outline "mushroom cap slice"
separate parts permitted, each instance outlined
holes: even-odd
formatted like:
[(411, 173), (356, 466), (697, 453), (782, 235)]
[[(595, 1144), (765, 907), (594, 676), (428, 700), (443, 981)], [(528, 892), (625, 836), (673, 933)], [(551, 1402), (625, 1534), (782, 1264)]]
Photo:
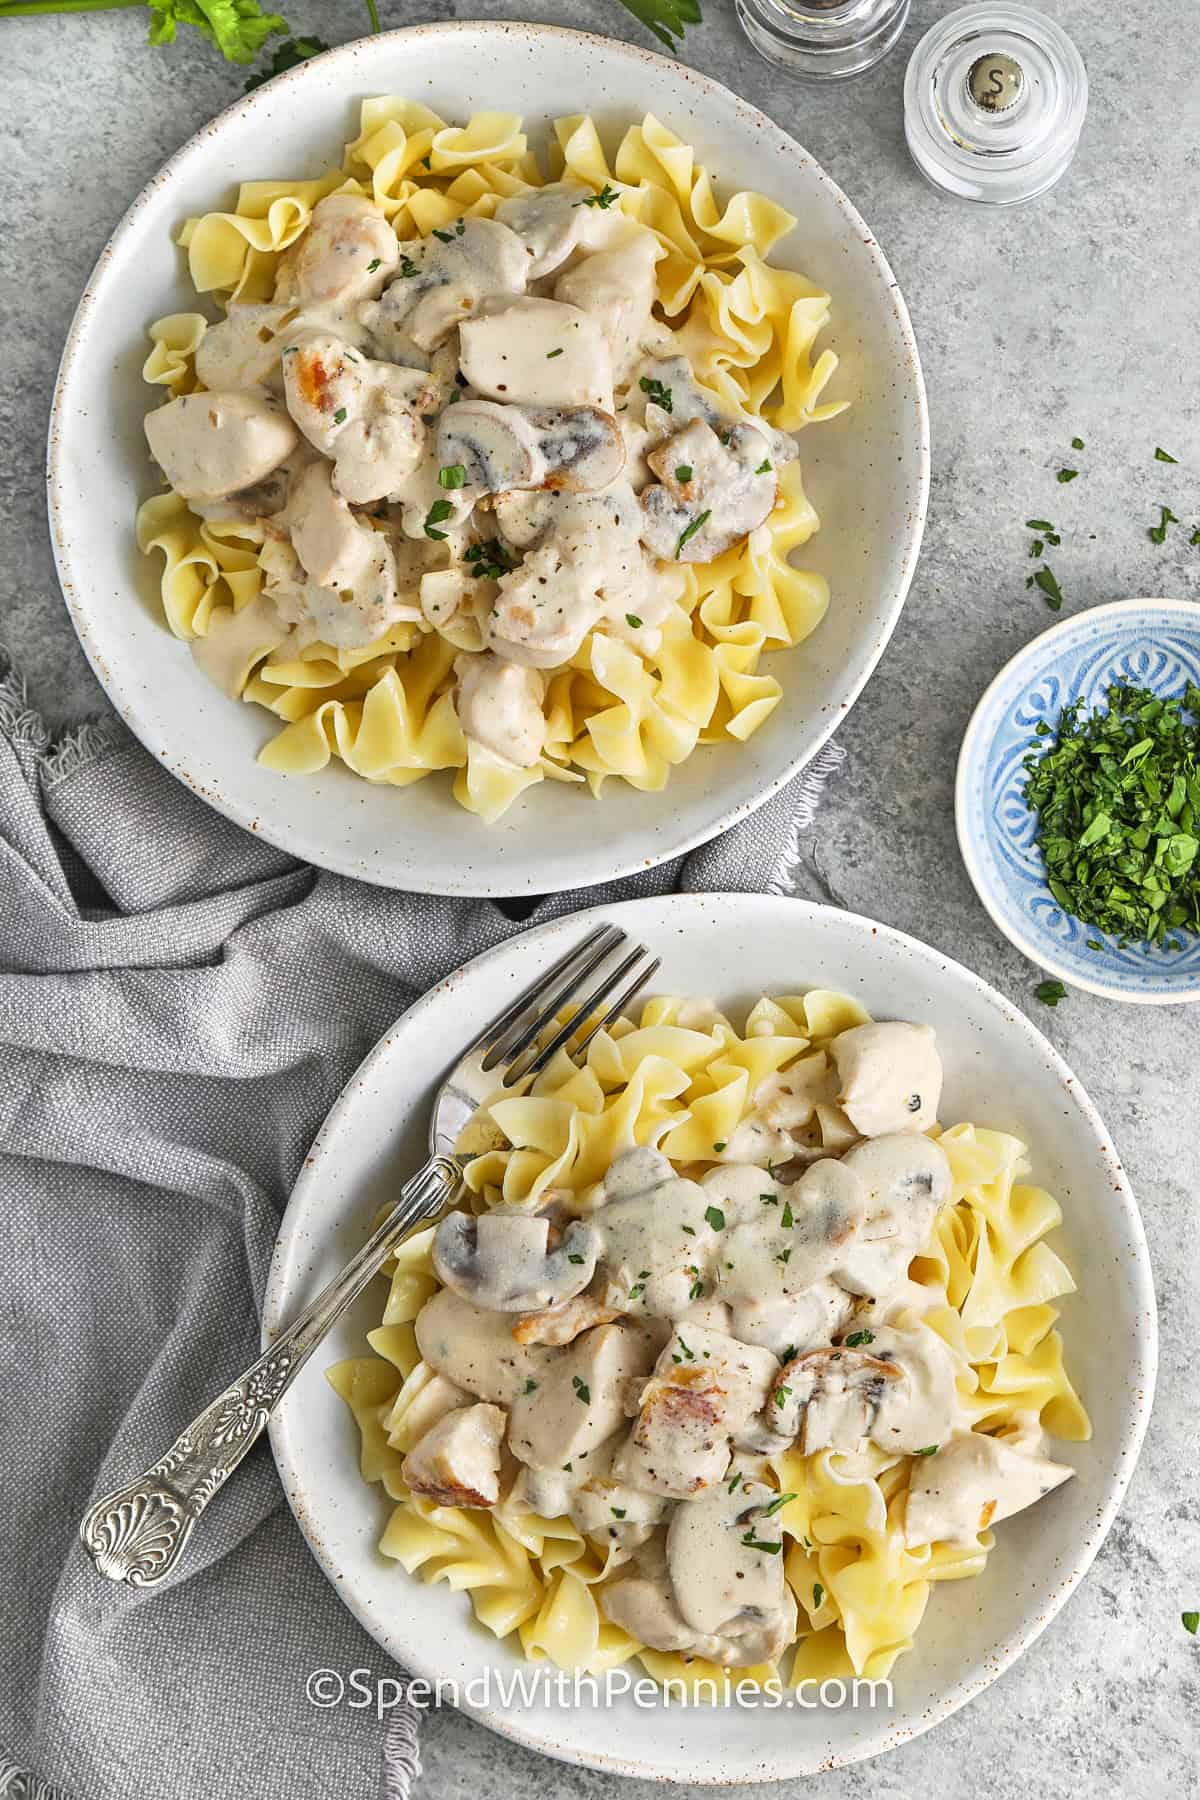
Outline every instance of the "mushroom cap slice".
[(437, 456), (441, 466), (462, 466), (467, 486), (486, 494), (501, 494), (517, 487), (580, 491), (605, 487), (621, 473), (626, 455), (623, 437), (613, 416), (596, 407), (542, 408), (507, 405), (485, 400), (469, 400), (443, 411), (437, 429)]
[(740, 422), (718, 430), (698, 417), (648, 455), (648, 465), (661, 481), (642, 491), (643, 541), (660, 558), (691, 562), (711, 562), (764, 522), (775, 505), (779, 487), (768, 440), (754, 427)]
[(578, 183), (556, 182), (500, 201), (493, 216), (515, 233), (526, 253), (529, 280), (539, 279), (560, 266), (578, 245), (588, 213), (584, 203), (592, 191)]
[(848, 1029), (832, 1040), (831, 1048), (839, 1078), (838, 1102), (856, 1130), (867, 1138), (899, 1132), (924, 1132), (936, 1123), (944, 1073), (931, 1026), (893, 1021), (869, 1023)]
[(422, 352), (433, 352), (462, 320), (472, 314), (484, 301), (498, 295), (523, 293), (527, 284), (529, 258), (523, 243), (506, 225), (494, 219), (460, 219), (445, 230), (402, 246), (398, 272), (376, 305), (363, 307), (361, 316), (375, 338), (402, 349), (395, 341), (407, 339)]
[(435, 1235), (432, 1255), (435, 1272), (444, 1285), (474, 1304), (494, 1312), (533, 1312), (573, 1298), (587, 1286), (594, 1275), (600, 1240), (592, 1227), (580, 1219), (570, 1223), (555, 1250), (548, 1250), (550, 1222), (545, 1216), (500, 1212), (484, 1213), (478, 1217), (455, 1211), (444, 1217)]
[(793, 1440), (805, 1456), (827, 1448), (846, 1453), (855, 1451), (862, 1439), (870, 1436), (876, 1419), (891, 1390), (902, 1391), (907, 1380), (901, 1366), (859, 1350), (834, 1347), (808, 1351), (786, 1363), (777, 1376), (765, 1412), (773, 1430)]
[(185, 500), (213, 501), (262, 481), (285, 461), (299, 439), (292, 421), (262, 394), (233, 391), (212, 391), (177, 397), (146, 415), (145, 430), (150, 449), (172, 488)]

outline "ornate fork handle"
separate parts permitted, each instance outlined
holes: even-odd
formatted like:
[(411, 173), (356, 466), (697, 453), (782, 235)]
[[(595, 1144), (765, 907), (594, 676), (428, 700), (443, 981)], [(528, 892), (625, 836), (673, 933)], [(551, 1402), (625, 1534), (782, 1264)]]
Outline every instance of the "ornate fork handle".
[(341, 1272), (328, 1283), (273, 1345), (185, 1428), (167, 1452), (142, 1475), (94, 1503), (82, 1522), (79, 1537), (98, 1570), (109, 1579), (143, 1587), (159, 1582), (179, 1559), (197, 1520), (263, 1432), (270, 1415), (316, 1347), (414, 1224), (440, 1210), (461, 1182), (461, 1169), (451, 1157), (432, 1157), (405, 1185), (396, 1206)]

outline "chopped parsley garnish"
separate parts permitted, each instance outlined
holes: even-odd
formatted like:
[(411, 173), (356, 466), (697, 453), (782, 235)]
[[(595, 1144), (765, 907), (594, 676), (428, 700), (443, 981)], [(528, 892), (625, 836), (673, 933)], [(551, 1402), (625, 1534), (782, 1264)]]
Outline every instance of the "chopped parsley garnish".
[(1200, 546), (1200, 527), (1197, 527), (1193, 532), (1189, 540), (1190, 546)]
[(727, 1147), (727, 1141), (722, 1140), (713, 1143), (713, 1150), (717, 1153), (721, 1153), (725, 1151)]
[(1065, 484), (1070, 482), (1077, 478), (1078, 471), (1070, 468), (1060, 468), (1056, 474), (1056, 480), (1061, 484)]
[(584, 1261), (583, 1255), (576, 1253), (569, 1253), (567, 1260), (574, 1265), (582, 1265)]
[(1063, 598), (1057, 579), (1052, 571), (1044, 566), (1027, 580), (1027, 586), (1036, 586), (1044, 596), (1048, 607), (1052, 610), (1061, 610)]
[(584, 1404), (590, 1403), (590, 1391), (588, 1385), (576, 1374), (572, 1379), (572, 1384), (576, 1397)]
[(1038, 984), (1034, 991), (1035, 997), (1043, 1003), (1053, 1007), (1066, 997), (1067, 990), (1061, 980), (1053, 979), (1047, 979)]
[(789, 1228), (794, 1225), (794, 1216), (789, 1202), (785, 1202), (781, 1218), (781, 1222), (782, 1226)]
[(1045, 532), (1049, 533), (1055, 529), (1049, 521), (1042, 519), (1030, 519), (1025, 522), (1027, 528), (1034, 531)]
[(629, 1289), (628, 1297), (631, 1301), (640, 1297), (644, 1292), (644, 1283), (638, 1282)]
[(761, 475), (772, 471), (772, 465), (769, 458), (765, 458), (761, 464), (756, 468), (755, 473)]
[(1114, 683), (1107, 691), (1107, 708), (1084, 715), (1081, 700), (1062, 710), (1054, 737), (1040, 755), (1028, 754), (1025, 801), (1038, 816), (1037, 841), (1045, 861), (1049, 889), (1063, 911), (1115, 937), (1121, 945), (1145, 941), (1177, 947), (1179, 932), (1200, 933), (1200, 688), (1190, 683), (1182, 699), (1161, 699), (1148, 689)]
[(792, 1252), (792, 1247), (787, 1247), (775, 1255), (775, 1260), (781, 1264), (786, 1266), (790, 1259)]
[(527, 1395), (537, 1390), (539, 1384), (532, 1378), (527, 1378), (523, 1391)]
[(703, 526), (711, 515), (711, 509), (706, 509), (685, 527), (678, 539), (674, 554), (675, 559), (679, 559), (685, 545)]
[(733, 1493), (742, 1480), (742, 1475), (740, 1471), (736, 1471), (728, 1484), (727, 1491)]
[(768, 1517), (773, 1515), (785, 1505), (796, 1498), (795, 1492), (781, 1492), (763, 1510), (764, 1516)]
[(345, 422), (347, 415), (347, 410), (344, 406), (336, 410), (333, 416), (333, 422), (339, 425)]
[(722, 1231), (725, 1227), (725, 1216), (723, 1211), (715, 1206), (709, 1205), (705, 1211), (705, 1219), (714, 1231)]
[(874, 1333), (868, 1329), (862, 1329), (850, 1334), (844, 1341), (846, 1347), (857, 1348), (874, 1342)]
[(1165, 541), (1167, 534), (1167, 528), (1169, 524), (1179, 522), (1177, 517), (1170, 508), (1160, 505), (1160, 520), (1158, 525), (1148, 528), (1148, 536), (1152, 542), (1162, 545)]
[(694, 1301), (703, 1297), (704, 1291), (704, 1283), (702, 1279), (698, 1278), (693, 1281), (689, 1291), (689, 1300)]
[(786, 1364), (795, 1358), (798, 1352), (796, 1345), (788, 1345), (781, 1354), (782, 1361)]
[(685, 1341), (679, 1335), (677, 1339), (682, 1356), (676, 1356), (672, 1359), (677, 1362), (682, 1360), (695, 1361), (695, 1353)]
[(731, 444), (732, 432), (728, 429), (723, 429), (719, 434), (720, 442), (727, 447)]
[(435, 228), (432, 233), (434, 237), (445, 243), (450, 243), (454, 241), (454, 233)]
[(563, 1472), (573, 1472), (573, 1464), (571, 1460), (562, 1465)]
[(791, 1388), (785, 1384), (782, 1384), (775, 1389), (773, 1396), (773, 1403), (778, 1409), (782, 1409), (785, 1405), (792, 1392)]
[(648, 397), (650, 401), (668, 413), (673, 412), (673, 400), (671, 388), (663, 384), (660, 380), (643, 376), (639, 380), (639, 387)]
[(642, 619), (637, 615), (630, 613), (625, 614), (627, 624), (633, 629), (640, 629), (643, 623)]
[(375, 257), (367, 264), (367, 273), (374, 273), (381, 265), (381, 258)]
[(433, 502), (424, 520), (424, 531), (426, 536), (436, 541), (444, 541), (448, 534), (435, 528), (452, 515), (454, 509), (451, 501), (440, 499)]
[(471, 566), (472, 572), (477, 578), (490, 578), (496, 580), (516, 567), (516, 562), (502, 543), (497, 538), (472, 545), (465, 553), (464, 561)]
[(576, 206), (597, 207), (603, 210), (609, 210), (619, 199), (619, 191), (612, 188), (610, 184), (606, 182), (599, 193), (585, 196), (573, 204)]
[(399, 264), (399, 274), (401, 278), (410, 278), (418, 274), (418, 265), (407, 255), (402, 255)]
[(439, 486), (445, 490), (461, 489), (466, 484), (466, 473), (465, 466), (460, 463), (445, 465), (440, 468), (437, 477)]
[(681, 1228), (682, 1233), (691, 1237), (696, 1236), (696, 1228), (689, 1225), (683, 1225)]
[(823, 1603), (824, 1591), (822, 1584), (818, 1583), (813, 1584), (812, 1590), (814, 1609), (819, 1609)]
[(561, 346), (545, 354), (547, 361), (559, 357), (565, 352)]
[(676, 481), (682, 484), (691, 481), (693, 474), (693, 469), (691, 465), (681, 464), (676, 467), (674, 472)]
[(1154, 459), (1164, 463), (1173, 464), (1177, 463), (1178, 459), (1161, 447), (1156, 447), (1154, 453)]
[(1185, 1630), (1195, 1636), (1200, 1630), (1200, 1611), (1186, 1611), (1181, 1614), (1181, 1621)]
[(614, 1517), (620, 1520), (624, 1520), (627, 1515), (627, 1509), (613, 1506), (610, 1509)]
[(936, 1443), (919, 1449), (913, 1453), (918, 1456), (925, 1457), (934, 1455), (939, 1448), (939, 1444)]
[(778, 1554), (782, 1549), (782, 1540), (776, 1541), (770, 1541), (755, 1539), (752, 1527), (740, 1540), (743, 1545), (754, 1550), (769, 1554)]
[(1084, 440), (1080, 437), (1076, 436), (1071, 439), (1071, 448), (1075, 450), (1081, 450), (1085, 447)]
[(778, 1204), (779, 1196), (767, 1193), (760, 1193), (759, 1197), (761, 1202), (765, 1204), (774, 1205)]

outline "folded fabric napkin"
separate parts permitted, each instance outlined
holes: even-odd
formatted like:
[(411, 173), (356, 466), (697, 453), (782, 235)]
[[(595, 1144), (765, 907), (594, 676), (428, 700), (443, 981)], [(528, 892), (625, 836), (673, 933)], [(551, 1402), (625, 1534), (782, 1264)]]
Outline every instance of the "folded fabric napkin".
[[(219, 817), (167, 774), (111, 716), (54, 746), (14, 673), (0, 663), (0, 1276), (4, 1406), (0, 1418), (6, 1596), (0, 1622), (0, 1794), (84, 1800), (208, 1800), (218, 1792), (294, 1800), (406, 1799), (417, 1767), (415, 1707), (396, 1708), (382, 1732), (368, 1713), (311, 1707), (304, 1684), (312, 1669), (379, 1667), (385, 1662), (318, 1570), (289, 1514), (266, 1446), (257, 1448), (204, 1518), (175, 1577), (150, 1591), (116, 1587), (97, 1576), (77, 1544), (77, 1525), (91, 1498), (138, 1473), (258, 1351), (259, 1309), (278, 1221), (313, 1135), (353, 1068), (393, 1019), (452, 968), (524, 927), (494, 904), (383, 891), (303, 866)], [(615, 885), (541, 900), (528, 924), (598, 903), (673, 890), (809, 891), (808, 833), (824, 781), (843, 758), (831, 745), (777, 797), (714, 845)]]

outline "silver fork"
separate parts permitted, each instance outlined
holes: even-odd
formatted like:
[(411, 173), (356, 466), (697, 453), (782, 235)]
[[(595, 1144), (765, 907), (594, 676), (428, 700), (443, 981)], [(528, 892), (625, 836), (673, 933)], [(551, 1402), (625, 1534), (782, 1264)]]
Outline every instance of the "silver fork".
[[(534, 1080), (561, 1048), (578, 1061), (598, 1031), (610, 1025), (657, 971), (660, 962), (618, 928), (603, 924), (556, 963), (475, 1039), (440, 1085), (431, 1115), (428, 1161), (404, 1184), (394, 1208), (350, 1261), (299, 1314), (272, 1346), (185, 1428), (168, 1451), (143, 1474), (94, 1503), (82, 1521), (79, 1537), (98, 1571), (110, 1579), (143, 1588), (160, 1581), (177, 1562), (199, 1517), (262, 1433), (269, 1418), (314, 1350), (404, 1237), (455, 1199), (463, 1180), (463, 1163), (454, 1152), (462, 1131), (488, 1093)], [(570, 1021), (558, 1024), (558, 1013), (576, 1002)]]

